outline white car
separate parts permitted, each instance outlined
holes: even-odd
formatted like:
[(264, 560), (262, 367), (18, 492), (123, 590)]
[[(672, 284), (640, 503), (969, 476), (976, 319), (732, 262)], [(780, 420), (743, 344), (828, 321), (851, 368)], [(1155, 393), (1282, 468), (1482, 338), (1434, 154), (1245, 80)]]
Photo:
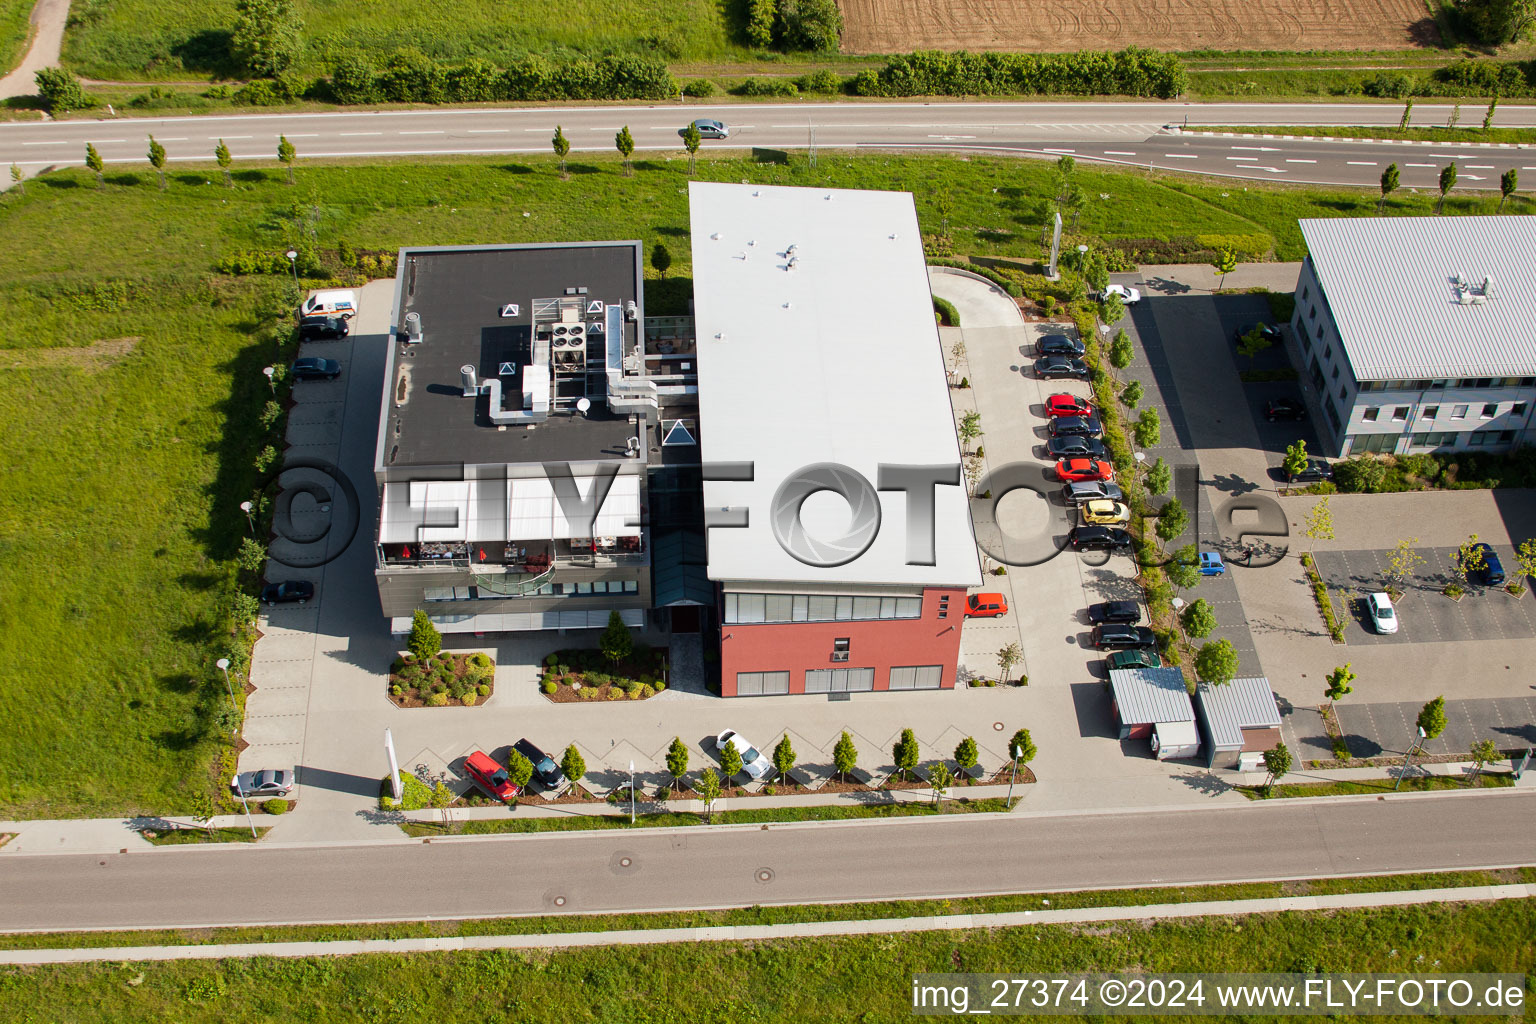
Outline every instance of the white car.
[(1102, 298), (1117, 294), (1125, 305), (1134, 305), (1141, 300), (1141, 292), (1135, 287), (1112, 284), (1103, 289)]
[(1368, 595), (1367, 606), (1376, 632), (1380, 634), (1395, 634), (1398, 630), (1398, 620), (1389, 595), (1383, 591)]
[(717, 751), (723, 751), (727, 745), (734, 747), (741, 756), (743, 770), (752, 780), (760, 780), (772, 770), (772, 762), (735, 731), (727, 729), (716, 737)]

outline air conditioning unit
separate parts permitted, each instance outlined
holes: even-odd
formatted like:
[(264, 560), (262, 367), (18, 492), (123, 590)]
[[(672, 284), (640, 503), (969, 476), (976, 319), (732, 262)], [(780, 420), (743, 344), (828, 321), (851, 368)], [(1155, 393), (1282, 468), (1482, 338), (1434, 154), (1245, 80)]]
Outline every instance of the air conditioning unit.
[(569, 329), (569, 335), (574, 338), (579, 338), (584, 335), (585, 329), (582, 324), (574, 324)]

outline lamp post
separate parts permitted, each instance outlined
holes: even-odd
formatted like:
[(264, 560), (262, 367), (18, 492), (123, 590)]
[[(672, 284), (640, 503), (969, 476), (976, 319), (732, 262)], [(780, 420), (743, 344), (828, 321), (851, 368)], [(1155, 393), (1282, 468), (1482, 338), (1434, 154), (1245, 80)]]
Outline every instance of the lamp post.
[(295, 250), (288, 250), (285, 256), (289, 259), (295, 285), (296, 292), (299, 291), (299, 284), (296, 267), (296, 260), (299, 253)]
[(251, 501), (243, 501), (239, 507), (246, 514), (248, 521), (248, 526), (251, 533), (254, 534), (253, 505)]
[(275, 395), (275, 366), (265, 366), (262, 371), (269, 383), (269, 387)]
[(1394, 792), (1398, 791), (1405, 776), (1411, 764), (1411, 760), (1414, 753), (1422, 744), (1427, 735), (1423, 728), (1416, 726), (1417, 735), (1405, 757), (1404, 765), (1394, 786)]
[(633, 826), (635, 822), (635, 778), (634, 780), (635, 766), (633, 760), (629, 761), (630, 783), (631, 825)]
[(237, 706), (233, 692), (232, 685), (229, 674), (230, 660), (227, 658), (221, 658), (216, 661), (216, 665), (223, 673), (231, 702), (233, 706)]
[(1016, 745), (1010, 739), (1009, 748), (1009, 752), (1011, 760), (1011, 767), (1010, 780), (1008, 794), (1008, 805), (1011, 810), (1018, 758), (1020, 753)]
[(241, 781), (241, 777), (237, 774), (233, 781), (237, 794), (243, 805), (254, 842), (259, 839), (249, 807), (248, 800), (243, 790), (243, 785)]

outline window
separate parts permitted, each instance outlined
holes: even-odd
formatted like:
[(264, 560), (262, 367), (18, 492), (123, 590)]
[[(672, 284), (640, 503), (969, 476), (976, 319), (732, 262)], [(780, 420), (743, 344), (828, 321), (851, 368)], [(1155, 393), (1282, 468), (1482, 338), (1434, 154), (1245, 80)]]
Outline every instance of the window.
[(891, 667), (889, 690), (936, 689), (942, 686), (942, 665), (923, 666)]
[[(727, 593), (724, 599), (724, 622), (729, 624), (851, 620), (856, 619), (888, 619), (921, 618), (923, 600), (919, 597), (893, 597)], [(625, 581), (625, 592), (637, 593), (638, 581)], [(618, 581), (607, 583), (608, 593), (618, 593), (620, 585)], [(941, 614), (947, 603), (941, 603)]]
[(836, 599), (829, 596), (811, 596), (809, 600), (809, 618), (813, 621), (828, 621), (835, 618)]
[(1378, 417), (1379, 409), (1375, 407), (1370, 407), (1363, 410), (1362, 415), (1362, 420), (1366, 422), (1372, 422), (1376, 421)]
[(1464, 419), (1467, 415), (1470, 406), (1464, 404), (1453, 405), (1451, 416), (1452, 419)]
[(1316, 334), (1316, 339), (1321, 340), (1322, 339), (1324, 332), (1323, 324), (1319, 323)]
[(1414, 434), (1412, 440), (1412, 445), (1416, 447), (1453, 447), (1456, 442), (1457, 434), (1453, 432), (1430, 432)]
[(1336, 432), (1342, 429), (1342, 420), (1339, 411), (1332, 401), (1325, 404), (1325, 409), (1331, 424), (1333, 428)]
[(428, 602), (433, 602), (450, 601), (454, 600), (454, 588), (450, 587), (432, 587), (423, 589), (423, 601)]
[(1438, 416), (1440, 407), (1437, 404), (1432, 406), (1424, 406), (1421, 410), (1421, 418), (1433, 419)]
[(845, 662), (849, 660), (850, 650), (850, 638), (838, 638), (834, 640), (832, 657), (831, 661), (838, 662)]
[(1526, 414), (1527, 406), (1527, 402), (1515, 402), (1510, 409), (1510, 415), (1517, 418), (1522, 417)]
[(1431, 382), (1428, 380), (1416, 380), (1408, 383), (1411, 390), (1420, 390), (1420, 391), (1429, 389)]
[(1497, 403), (1485, 403), (1482, 408), (1481, 419), (1492, 419), (1497, 413)]
[(854, 597), (852, 607), (852, 619), (875, 619), (880, 617), (880, 597)]
[(1399, 422), (1406, 421), (1408, 417), (1409, 406), (1399, 406), (1394, 409), (1392, 419)]
[[(922, 599), (918, 597), (897, 597), (896, 602), (895, 618), (920, 618), (922, 614)], [(940, 601), (940, 609), (948, 609), (948, 595), (944, 595)]]
[(824, 693), (868, 691), (873, 689), (874, 668), (837, 668), (839, 669), (811, 670), (806, 671), (806, 693)]
[(1304, 303), (1309, 297), (1309, 290), (1308, 286), (1304, 285), (1302, 291), (1301, 299)]
[(580, 595), (592, 594), (592, 582), (579, 581), (576, 585), (576, 593)]
[(782, 595), (772, 594), (766, 596), (766, 620), (772, 622), (780, 622), (791, 621), (793, 603), (794, 599), (792, 595)]
[(1340, 367), (1336, 366), (1333, 369), (1330, 379), (1333, 380), (1337, 380), (1340, 374)]
[(737, 615), (731, 621), (743, 623), (753, 623), (766, 621), (766, 596), (759, 594), (740, 594), (734, 595), (737, 599)]
[(1338, 398), (1342, 401), (1345, 400), (1348, 392), (1347, 385), (1341, 384), (1338, 394)]
[(1513, 443), (1515, 432), (1512, 430), (1504, 430), (1499, 432), (1498, 443)]
[(770, 672), (742, 672), (737, 674), (737, 692), (739, 696), (788, 694), (790, 672), (786, 671), (772, 671)]
[(623, 585), (625, 593), (638, 593), (638, 580), (626, 580)]
[(1446, 388), (1449, 383), (1447, 379), (1435, 379), (1430, 382), (1429, 390), (1442, 390)]
[(840, 621), (845, 620), (853, 619), (854, 598), (850, 596), (840, 596), (836, 598), (836, 608), (835, 619)]

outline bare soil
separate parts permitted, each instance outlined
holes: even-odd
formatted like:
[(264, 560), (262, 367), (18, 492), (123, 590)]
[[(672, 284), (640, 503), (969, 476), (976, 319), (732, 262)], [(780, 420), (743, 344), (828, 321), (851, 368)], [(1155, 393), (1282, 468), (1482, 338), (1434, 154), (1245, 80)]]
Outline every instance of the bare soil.
[[(559, 684), (553, 694), (541, 694), (549, 701), (560, 703), (578, 703), (601, 704), (609, 701), (638, 700), (650, 699), (639, 689), (631, 696), (614, 684), (604, 684), (598, 687), (584, 686), (580, 692), (568, 684)], [(581, 694), (596, 691), (596, 696), (585, 697)], [(610, 692), (618, 695), (610, 697)]]
[[(1021, 765), (1014, 780), (1017, 784), (1031, 784), (1037, 781), (1035, 774), (1027, 765)], [(977, 784), (998, 785), (1008, 785), (1011, 775), (1009, 770), (1005, 767), (989, 779), (984, 780)]]
[(1198, 3), (1190, 0), (864, 0), (840, 0), (845, 23), (841, 47), (848, 53), (893, 53), (918, 49), (1064, 52), (1082, 49), (1120, 49), (1129, 45), (1148, 45), (1161, 50), (1370, 50), (1417, 47), (1438, 41), (1439, 34), (1422, 0), (1212, 0)]
[[(432, 707), (427, 703), (424, 692), (414, 686), (407, 686), (401, 696), (394, 696), (391, 691), (395, 685), (401, 684), (401, 679), (392, 672), (386, 683), (386, 693), (393, 704), (400, 708), (411, 709)], [(461, 699), (450, 699), (448, 703), (441, 707), (463, 707), (484, 705), (495, 693), (494, 664), (488, 675), (481, 682), (490, 688), (490, 693), (481, 696), (472, 692), (468, 696), (474, 696), (474, 702), (470, 704)], [(462, 679), (471, 671), (470, 658), (474, 655), (453, 653), (449, 661), (455, 679)]]

